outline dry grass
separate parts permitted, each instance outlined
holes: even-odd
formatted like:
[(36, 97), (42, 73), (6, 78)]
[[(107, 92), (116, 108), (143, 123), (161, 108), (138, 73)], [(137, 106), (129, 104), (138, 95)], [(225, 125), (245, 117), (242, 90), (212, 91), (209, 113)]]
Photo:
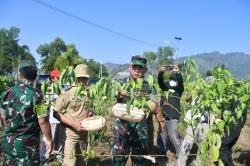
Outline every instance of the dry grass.
[[(241, 132), (239, 139), (233, 149), (233, 158), (235, 166), (250, 166), (250, 117), (249, 115), (248, 118), (244, 127)], [(92, 148), (98, 153), (96, 154), (110, 155), (111, 149), (110, 145), (104, 142), (100, 142), (92, 146)], [(92, 164), (95, 163), (94, 165), (110, 166), (112, 163), (111, 157), (98, 157), (91, 161)], [(167, 165), (175, 165), (175, 156), (169, 152), (167, 154), (169, 158), (168, 161)], [(154, 120), (154, 144), (156, 144), (156, 139), (158, 126), (155, 119)], [(113, 118), (109, 117), (110, 122), (107, 127), (108, 127), (110, 137), (112, 135), (111, 128), (112, 130), (113, 121), (112, 123)], [(60, 166), (59, 162), (53, 161), (55, 162), (51, 162), (47, 165), (52, 166)], [(127, 166), (131, 165), (131, 161), (129, 160), (128, 159)], [(0, 165), (2, 165), (2, 156), (0, 156)], [(194, 164), (191, 160), (189, 165), (191, 166)]]

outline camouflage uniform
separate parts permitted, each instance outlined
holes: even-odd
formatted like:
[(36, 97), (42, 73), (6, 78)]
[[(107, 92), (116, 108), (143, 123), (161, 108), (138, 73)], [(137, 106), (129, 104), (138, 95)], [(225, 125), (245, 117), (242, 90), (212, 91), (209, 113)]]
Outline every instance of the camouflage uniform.
[[(143, 121), (135, 123), (122, 120), (117, 118), (115, 121), (113, 131), (113, 141), (112, 152), (114, 165), (117, 166), (125, 165), (127, 161), (128, 157), (129, 156), (115, 156), (118, 155), (129, 155), (131, 149), (132, 147), (132, 154), (135, 155), (147, 155), (149, 151), (148, 134), (147, 118), (143, 120)], [(149, 98), (147, 99), (154, 101), (156, 104), (156, 96), (155, 98), (156, 91), (154, 89), (150, 88), (148, 83), (147, 81), (143, 81), (143, 85), (141, 91), (142, 92), (147, 94), (151, 94)], [(136, 157), (131, 157), (133, 164), (138, 165), (147, 165), (147, 161), (146, 159), (139, 156), (134, 156)], [(118, 102), (125, 103), (127, 102), (128, 98), (121, 98), (123, 99), (118, 99)], [(136, 90), (135, 88), (135, 92), (139, 90)]]
[(26, 80), (22, 80), (8, 90), (1, 106), (1, 114), (2, 118), (6, 118), (6, 125), (3, 136), (2, 141), (2, 147), (4, 151), (4, 165), (25, 165), (39, 165), (39, 150), (40, 130), (38, 118), (47, 116), (46, 109), (43, 109), (42, 104), (42, 97), (40, 93), (35, 89), (30, 81)]

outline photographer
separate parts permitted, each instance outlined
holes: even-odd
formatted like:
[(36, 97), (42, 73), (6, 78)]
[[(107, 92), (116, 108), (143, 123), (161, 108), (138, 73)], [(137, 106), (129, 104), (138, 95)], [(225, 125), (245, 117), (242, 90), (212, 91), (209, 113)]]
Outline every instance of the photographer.
[[(162, 131), (158, 131), (157, 145), (160, 151), (161, 152), (166, 153), (168, 149), (167, 148), (167, 140), (169, 139), (172, 144), (174, 147), (176, 153), (178, 154), (179, 152), (181, 143), (178, 129), (179, 119), (181, 115), (180, 110), (180, 98), (184, 90), (183, 81), (183, 79), (177, 64), (172, 65), (174, 66), (168, 66), (164, 65), (161, 69), (158, 74), (158, 83), (160, 87), (164, 93), (167, 91), (168, 95), (161, 96), (161, 100), (160, 104), (163, 117), (164, 117), (165, 123), (165, 127)], [(171, 75), (167, 82), (164, 82), (163, 76), (165, 72)]]

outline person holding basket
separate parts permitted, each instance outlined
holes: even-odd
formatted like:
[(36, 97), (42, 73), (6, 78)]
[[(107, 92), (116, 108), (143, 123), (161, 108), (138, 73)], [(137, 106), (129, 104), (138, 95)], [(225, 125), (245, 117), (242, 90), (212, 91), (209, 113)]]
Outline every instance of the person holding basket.
[(78, 86), (82, 86), (86, 87), (90, 76), (89, 77), (88, 70), (88, 65), (80, 64), (75, 67), (75, 73), (77, 78), (76, 80), (76, 84), (72, 86), (65, 92), (56, 99), (56, 104), (54, 108), (54, 117), (58, 119), (60, 122), (66, 126), (66, 138), (64, 148), (64, 155), (63, 166), (73, 166), (77, 165), (77, 158), (81, 159), (81, 166), (84, 161), (81, 155), (77, 156), (76, 154), (82, 153), (78, 151), (79, 144), (81, 151), (87, 150), (87, 141), (88, 133), (84, 127), (82, 127), (81, 122), (85, 119), (90, 116), (89, 113), (88, 108), (85, 108), (85, 103), (91, 100), (86, 96), (81, 97), (76, 95), (76, 93)]
[[(116, 118), (114, 122), (113, 135), (112, 151), (113, 159), (113, 164), (116, 166), (124, 166), (128, 160), (128, 156), (131, 152), (133, 156), (131, 158), (133, 165), (147, 165), (147, 159), (142, 156), (147, 155), (149, 151), (148, 135), (148, 131), (147, 118), (143, 112), (144, 108), (138, 109), (135, 107), (131, 106), (130, 113), (127, 113), (127, 104), (129, 103), (132, 97), (142, 97), (139, 95), (144, 95), (146, 99), (150, 112), (156, 110), (156, 102), (157, 104), (156, 92), (153, 88), (149, 86), (148, 81), (144, 80), (144, 76), (147, 71), (147, 59), (139, 55), (133, 56), (129, 65), (128, 69), (130, 73), (130, 79), (127, 81), (130, 83), (126, 90), (120, 92), (118, 98), (118, 102), (113, 108), (113, 113)], [(137, 83), (142, 80), (142, 84), (141, 88), (133, 87), (133, 83)], [(139, 119), (131, 118), (134, 113)], [(122, 111), (126, 112), (125, 114), (121, 115)]]

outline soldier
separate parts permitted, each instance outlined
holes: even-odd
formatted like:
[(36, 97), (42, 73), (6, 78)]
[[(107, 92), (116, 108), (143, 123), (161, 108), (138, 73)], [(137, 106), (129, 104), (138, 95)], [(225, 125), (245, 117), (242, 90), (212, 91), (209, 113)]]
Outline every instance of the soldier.
[[(84, 97), (76, 96), (75, 94), (77, 89), (77, 85), (84, 86), (86, 87), (89, 79), (88, 68), (86, 65), (80, 64), (76, 66), (75, 71), (77, 79), (75, 85), (70, 88), (64, 93), (56, 99), (56, 104), (54, 110), (54, 117), (58, 119), (61, 122), (66, 125), (66, 138), (64, 150), (64, 157), (63, 166), (76, 166), (77, 162), (76, 154), (81, 154), (81, 152), (76, 151), (80, 142), (80, 147), (82, 151), (87, 149), (87, 136), (88, 134), (81, 125), (81, 121), (89, 116), (87, 111), (84, 105), (87, 102), (89, 102), (89, 98), (85, 96)], [(65, 109), (65, 111), (62, 110)]]
[[(118, 118), (116, 118), (114, 123), (113, 136), (113, 142), (112, 149), (113, 161), (115, 166), (124, 166), (126, 163), (129, 155), (131, 149), (133, 155), (147, 155), (149, 151), (147, 119), (145, 119), (140, 122), (135, 123), (126, 121)], [(132, 81), (137, 81), (138, 78), (143, 78), (147, 70), (146, 63), (147, 65), (147, 59), (141, 56), (137, 55), (132, 57), (131, 62), (129, 66), (129, 70), (131, 78), (129, 79)], [(148, 102), (152, 111), (156, 111), (156, 104), (157, 102), (154, 90), (150, 88), (148, 82), (144, 80), (143, 85), (141, 91), (149, 95)], [(138, 165), (147, 165), (146, 159), (141, 156), (136, 156), (131, 158), (133, 164)], [(126, 103), (129, 96), (126, 95), (126, 92), (121, 92), (122, 96), (117, 101), (121, 103)], [(125, 155), (123, 156), (115, 156), (117, 155)]]
[(1, 106), (1, 117), (4, 123), (4, 133), (2, 139), (2, 145), (4, 153), (4, 165), (28, 165), (30, 166), (39, 165), (39, 149), (40, 133), (40, 129), (45, 136), (47, 140), (47, 151), (49, 154), (52, 150), (53, 145), (52, 140), (50, 126), (47, 116), (47, 109), (42, 103), (42, 97), (40, 91), (39, 91), (33, 87), (33, 83), (37, 76), (37, 69), (35, 64), (31, 61), (24, 61), (19, 65), (20, 80), (14, 86), (10, 87), (5, 96), (4, 97), (3, 102)]

